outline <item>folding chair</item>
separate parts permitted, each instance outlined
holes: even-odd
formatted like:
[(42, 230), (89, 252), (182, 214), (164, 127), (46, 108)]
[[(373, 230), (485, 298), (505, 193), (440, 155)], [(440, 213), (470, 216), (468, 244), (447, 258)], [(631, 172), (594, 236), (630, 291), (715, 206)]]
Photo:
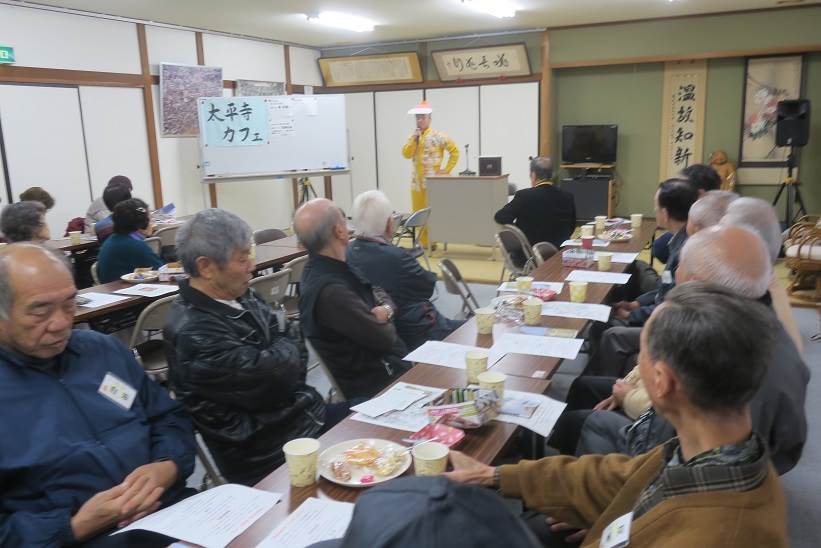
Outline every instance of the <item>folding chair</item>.
[(504, 225), (499, 229), (495, 235), (495, 239), (499, 247), (504, 260), (504, 264), (500, 278), (500, 284), (504, 279), (504, 275), (507, 269), (510, 273), (509, 278), (514, 279), (515, 277), (525, 275), (528, 271), (528, 263), (533, 258), (533, 253), (529, 242), (522, 232), (516, 227), (512, 225)]
[(213, 487), (215, 487), (228, 483), (219, 471), (201, 434), (195, 429), (194, 433), (196, 449), (196, 456), (200, 461), (205, 471), (200, 488), (201, 492)]
[(258, 230), (253, 232), (253, 239), (255, 244), (259, 245), (280, 239), (287, 237), (287, 234), (282, 230), (273, 228), (272, 228)]
[(444, 258), (439, 263), (439, 267), (442, 273), (443, 280), (447, 291), (452, 294), (460, 296), (463, 303), (462, 311), (465, 317), (471, 316), (479, 306), (477, 301), (469, 287), (462, 277), (460, 272), (454, 263), (449, 259)]
[[(163, 331), (172, 303), (176, 298), (176, 294), (156, 300), (148, 305), (140, 314), (134, 327), (129, 345), (135, 356), (141, 364), (149, 377), (159, 382), (167, 380), (168, 366), (164, 348), (164, 341), (160, 339), (153, 339), (152, 336)], [(144, 331), (147, 339), (138, 343)]]
[(160, 239), (161, 243), (161, 247), (171, 246), (175, 246), (176, 235), (178, 230), (179, 230), (180, 226), (172, 226), (164, 227), (159, 229), (154, 232), (153, 237)]
[(329, 380), (331, 387), (327, 402), (335, 401), (345, 401), (345, 397), (340, 387), (329, 368), (315, 348), (307, 338), (305, 338), (305, 343), (309, 353), (314, 355), (318, 361), (318, 365)]
[(299, 284), (306, 264), (308, 260), (308, 255), (291, 260), (283, 265), (283, 269), (291, 270), (289, 290), (282, 302), (288, 318), (294, 319), (299, 317)]
[(283, 308), (283, 302), (286, 297), (291, 275), (291, 270), (286, 268), (271, 274), (254, 278), (249, 282), (249, 286), (255, 290), (266, 303), (275, 308)]
[(419, 243), (417, 229), (419, 233), (427, 226), (431, 212), (431, 208), (424, 208), (415, 212), (408, 217), (402, 225), (401, 230), (398, 235), (394, 238), (394, 244), (398, 244), (401, 239), (406, 236), (410, 236), (412, 240), (412, 247), (409, 252), (414, 258), (423, 257), (429, 271), (430, 265), (426, 249)]
[(532, 246), (533, 260), (536, 267), (540, 266), (548, 259), (558, 253), (558, 248), (553, 244), (549, 242), (538, 242)]
[(93, 280), (96, 285), (100, 285), (100, 281), (97, 270), (98, 270), (98, 264), (96, 260), (95, 262), (93, 262), (90, 268), (91, 275)]
[(144, 241), (152, 250), (155, 254), (160, 255), (162, 247), (162, 239), (156, 236), (152, 236), (154, 237), (146, 238)]

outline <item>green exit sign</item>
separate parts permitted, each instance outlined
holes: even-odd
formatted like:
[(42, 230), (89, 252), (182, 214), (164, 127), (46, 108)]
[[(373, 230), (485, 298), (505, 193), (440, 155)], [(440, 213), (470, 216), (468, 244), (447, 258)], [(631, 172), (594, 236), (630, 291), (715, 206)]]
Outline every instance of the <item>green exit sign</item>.
[(14, 51), (12, 47), (0, 46), (0, 63), (14, 63), (15, 61)]

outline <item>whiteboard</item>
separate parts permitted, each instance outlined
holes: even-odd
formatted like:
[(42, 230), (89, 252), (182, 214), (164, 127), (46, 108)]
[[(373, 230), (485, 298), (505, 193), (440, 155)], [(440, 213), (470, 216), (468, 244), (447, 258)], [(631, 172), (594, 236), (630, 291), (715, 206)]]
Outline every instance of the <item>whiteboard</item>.
[[(268, 97), (264, 98), (269, 108), (269, 132), (261, 144), (252, 146), (206, 146), (204, 125), (208, 107), (208, 98), (199, 99), (200, 145), (204, 180), (260, 175), (300, 176), (300, 171), (317, 171), (331, 169), (348, 170), (347, 122), (344, 95), (297, 95)], [(287, 130), (283, 131), (281, 123), (282, 115), (289, 118)], [(238, 101), (244, 98), (234, 98)]]

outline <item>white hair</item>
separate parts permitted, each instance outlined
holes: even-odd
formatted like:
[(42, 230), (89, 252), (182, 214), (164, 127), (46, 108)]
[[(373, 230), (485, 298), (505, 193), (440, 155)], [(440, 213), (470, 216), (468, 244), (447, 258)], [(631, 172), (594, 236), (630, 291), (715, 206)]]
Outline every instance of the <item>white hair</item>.
[(753, 253), (754, 249), (748, 249), (743, 253), (729, 253), (728, 227), (715, 226), (700, 231), (689, 238), (681, 250), (679, 268), (683, 268), (684, 272), (696, 279), (717, 284), (747, 298), (760, 299), (767, 291), (772, 275), (772, 265), (768, 260), (769, 254), (764, 242), (756, 232), (743, 226), (733, 227), (732, 229), (742, 230), (753, 236), (757, 246), (759, 246), (758, 254)]
[(383, 236), (385, 233), (388, 221), (393, 214), (393, 209), (386, 195), (382, 192), (378, 190), (371, 190), (362, 193), (355, 198), (352, 208), (352, 222), (357, 236), (371, 237), (373, 238)]
[(726, 213), (721, 220), (721, 225), (742, 226), (752, 230), (762, 238), (768, 249), (768, 253), (772, 262), (776, 261), (781, 250), (783, 243), (780, 222), (774, 208), (765, 200), (753, 197), (744, 197), (738, 199), (728, 206)]
[(688, 217), (691, 223), (696, 226), (700, 230), (718, 224), (726, 212), (730, 204), (740, 197), (736, 193), (728, 191), (716, 190), (712, 190), (707, 192), (691, 206)]

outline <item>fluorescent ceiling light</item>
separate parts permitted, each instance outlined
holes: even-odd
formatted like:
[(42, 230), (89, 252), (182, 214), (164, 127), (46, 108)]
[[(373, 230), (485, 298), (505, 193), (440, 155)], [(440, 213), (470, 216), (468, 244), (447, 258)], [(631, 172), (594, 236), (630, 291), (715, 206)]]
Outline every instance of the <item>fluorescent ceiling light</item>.
[(324, 11), (317, 14), (309, 14), (307, 17), (308, 21), (331, 27), (344, 29), (359, 32), (369, 32), (374, 30), (374, 24), (372, 21), (340, 12)]
[(511, 18), (515, 16), (517, 8), (514, 4), (506, 0), (462, 0), (463, 4), (477, 11), (491, 15), (500, 18)]

